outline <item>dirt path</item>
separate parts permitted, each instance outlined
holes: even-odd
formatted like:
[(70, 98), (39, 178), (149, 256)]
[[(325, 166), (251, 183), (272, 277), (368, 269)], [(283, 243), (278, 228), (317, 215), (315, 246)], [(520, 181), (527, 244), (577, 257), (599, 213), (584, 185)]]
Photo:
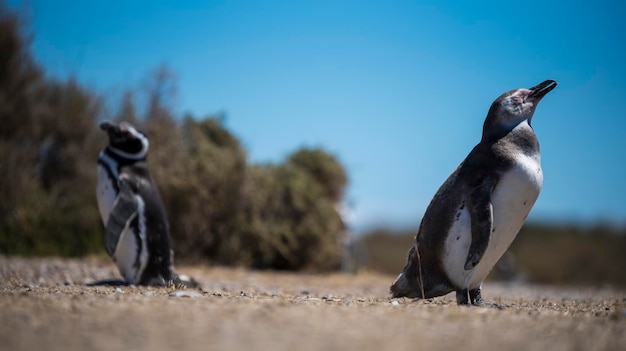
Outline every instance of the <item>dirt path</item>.
[(178, 291), (166, 288), (86, 286), (89, 282), (118, 277), (115, 267), (107, 260), (92, 259), (76, 260), (8, 258), (0, 256), (0, 350), (160, 350), (169, 349), (192, 350), (529, 350), (626, 350), (626, 292), (607, 289), (566, 289), (521, 285), (485, 284), (484, 299), (510, 305), (504, 309), (456, 306), (453, 295), (425, 301), (388, 298), (387, 288), (394, 277), (372, 274), (345, 275), (341, 274), (320, 275), (259, 272), (236, 269), (196, 267), (181, 267), (178, 271), (194, 276), (203, 286), (202, 291)]

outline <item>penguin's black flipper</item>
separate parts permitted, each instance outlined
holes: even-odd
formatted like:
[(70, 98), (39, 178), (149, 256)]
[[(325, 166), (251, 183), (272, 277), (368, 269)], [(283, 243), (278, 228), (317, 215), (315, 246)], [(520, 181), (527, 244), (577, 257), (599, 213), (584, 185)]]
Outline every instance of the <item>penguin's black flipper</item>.
[(118, 184), (119, 186), (119, 193), (114, 203), (105, 228), (105, 247), (108, 254), (112, 257), (115, 253), (119, 239), (122, 233), (129, 225), (132, 220), (137, 216), (138, 206), (137, 200), (131, 187), (127, 180), (121, 179)]
[(479, 186), (474, 189), (469, 198), (467, 204), (471, 222), (471, 233), (472, 239), (467, 258), (464, 267), (465, 270), (469, 270), (475, 267), (481, 260), (488, 246), (493, 225), (493, 209), (491, 201), (491, 194), (496, 182), (490, 178), (486, 178)]

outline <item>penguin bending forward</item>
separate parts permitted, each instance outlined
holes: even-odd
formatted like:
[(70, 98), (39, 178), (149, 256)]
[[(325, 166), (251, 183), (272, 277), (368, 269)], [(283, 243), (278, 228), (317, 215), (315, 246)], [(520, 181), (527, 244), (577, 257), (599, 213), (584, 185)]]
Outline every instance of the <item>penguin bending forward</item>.
[(493, 267), (506, 251), (521, 228), (541, 189), (543, 181), (538, 140), (531, 125), (531, 121), (537, 105), (541, 99), (558, 84), (552, 80), (547, 80), (529, 89), (517, 89), (504, 93), (493, 102), (484, 121), (482, 139), (438, 190), (429, 205), (422, 220), (413, 245), (408, 252), (406, 265), (389, 290), (393, 297), (428, 298), (440, 296), (456, 291), (457, 304), (484, 304), (481, 295), (481, 284)]
[(198, 287), (197, 282), (189, 277), (176, 275), (173, 266), (173, 254), (170, 248), (169, 226), (158, 190), (149, 173), (146, 162), (149, 146), (148, 138), (130, 124), (123, 122), (118, 125), (110, 122), (102, 122), (99, 127), (108, 134), (109, 143), (100, 153), (98, 158), (97, 193), (98, 206), (105, 228), (105, 247), (107, 252), (113, 259), (125, 281), (130, 284), (142, 285)]

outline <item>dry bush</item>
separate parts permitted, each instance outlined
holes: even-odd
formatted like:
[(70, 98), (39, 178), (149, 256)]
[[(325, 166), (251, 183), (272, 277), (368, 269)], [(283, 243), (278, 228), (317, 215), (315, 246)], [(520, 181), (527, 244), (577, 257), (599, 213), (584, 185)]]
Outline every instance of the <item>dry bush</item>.
[(98, 153), (95, 123), (99, 110), (99, 100), (90, 93), (78, 87), (73, 80), (65, 82), (48, 82), (39, 86), (34, 92), (38, 106), (29, 123), (22, 126), (24, 139), (16, 140), (9, 137), (4, 138), (2, 146), (18, 145), (26, 140), (33, 146), (9, 150), (10, 156), (2, 160), (9, 177), (3, 179), (6, 187), (19, 189), (19, 195), (3, 203), (11, 205), (3, 214), (0, 227), (4, 235), (0, 242), (0, 252), (43, 255), (52, 254), (77, 256), (101, 251), (102, 233), (94, 197), (95, 172), (93, 166)]
[(249, 169), (243, 193), (242, 216), (238, 223), (245, 245), (252, 250), (249, 258), (253, 267), (260, 268), (329, 270), (338, 268), (341, 253), (339, 244), (344, 234), (344, 225), (336, 209), (334, 200), (325, 196), (324, 184), (317, 182), (306, 170), (287, 162), (286, 164), (257, 166)]
[(555, 226), (532, 224), (524, 226), (510, 249), (515, 258), (518, 270), (526, 275), (533, 281), (541, 283), (577, 285), (575, 284), (588, 284), (595, 285), (610, 284), (625, 287), (626, 283), (626, 275), (623, 270), (626, 265), (626, 230), (620, 230), (602, 225), (597, 225), (590, 228), (581, 228), (573, 226)]
[(236, 139), (214, 118), (197, 121), (187, 117), (182, 128), (181, 133), (183, 156), (168, 166), (171, 176), (158, 182), (163, 190), (170, 221), (174, 247), (178, 256), (188, 261), (206, 260), (226, 264), (237, 264), (236, 253), (239, 248), (233, 244), (233, 237), (237, 237), (238, 233), (234, 232), (234, 218), (238, 210), (239, 194), (242, 185), (246, 164), (245, 154)]
[(79, 85), (72, 79), (62, 82), (44, 79), (41, 69), (35, 64), (29, 49), (30, 40), (23, 25), (24, 19), (8, 9), (4, 3), (0, 3), (0, 121), (0, 176), (1, 180), (0, 219), (0, 253), (45, 255), (49, 254), (80, 255), (101, 250), (102, 242), (101, 230), (93, 193), (95, 171), (92, 166), (97, 154), (97, 138), (94, 133), (95, 122), (100, 112), (101, 103), (99, 98)]
[(320, 149), (301, 149), (289, 156), (287, 162), (301, 169), (307, 173), (319, 184), (323, 186), (324, 196), (337, 202), (341, 201), (343, 196), (347, 181), (347, 176), (341, 164), (331, 155)]
[(395, 232), (381, 228), (372, 231), (364, 235), (360, 240), (364, 247), (367, 255), (367, 261), (364, 262), (364, 268), (375, 271), (398, 275), (402, 270), (406, 261), (406, 255), (413, 242), (415, 234), (408, 232)]
[(36, 144), (28, 126), (32, 123), (36, 102), (32, 92), (37, 86), (41, 80), (41, 73), (31, 56), (29, 48), (30, 38), (22, 24), (23, 19), (15, 13), (9, 10), (4, 2), (0, 2), (0, 193), (2, 197), (0, 204), (0, 218), (6, 218), (24, 194), (37, 189), (33, 176), (27, 173), (31, 164), (35, 163), (36, 151)]

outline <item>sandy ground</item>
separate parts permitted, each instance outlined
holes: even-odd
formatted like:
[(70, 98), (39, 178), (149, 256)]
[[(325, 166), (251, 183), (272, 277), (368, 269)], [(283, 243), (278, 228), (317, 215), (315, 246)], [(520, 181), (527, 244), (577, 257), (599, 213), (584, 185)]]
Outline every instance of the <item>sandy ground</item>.
[(112, 263), (103, 259), (64, 260), (51, 258), (37, 259), (0, 257), (0, 350), (159, 350), (172, 349), (199, 350), (524, 350), (626, 350), (626, 292), (608, 289), (562, 288), (516, 284), (487, 283), (482, 287), (485, 300), (507, 304), (505, 309), (457, 306), (453, 295), (422, 301), (389, 298), (387, 289), (394, 277), (369, 273), (320, 275), (268, 272), (206, 267), (179, 267), (179, 272), (193, 276), (203, 285), (201, 290), (123, 286), (86, 286), (94, 281), (120, 277)]

